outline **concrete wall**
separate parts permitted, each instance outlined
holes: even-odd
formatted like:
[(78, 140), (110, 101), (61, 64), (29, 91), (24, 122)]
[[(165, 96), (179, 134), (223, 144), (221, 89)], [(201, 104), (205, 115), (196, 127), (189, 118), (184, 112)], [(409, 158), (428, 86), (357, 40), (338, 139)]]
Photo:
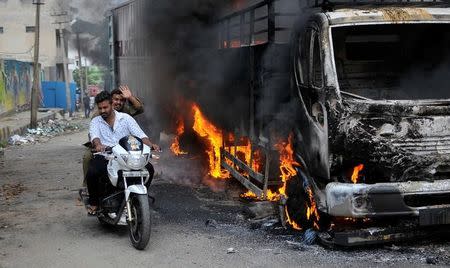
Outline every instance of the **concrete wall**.
[(23, 62), (12, 60), (0, 60), (0, 115), (14, 110), (26, 108), (29, 106), (31, 93), (33, 68), (31, 63)]

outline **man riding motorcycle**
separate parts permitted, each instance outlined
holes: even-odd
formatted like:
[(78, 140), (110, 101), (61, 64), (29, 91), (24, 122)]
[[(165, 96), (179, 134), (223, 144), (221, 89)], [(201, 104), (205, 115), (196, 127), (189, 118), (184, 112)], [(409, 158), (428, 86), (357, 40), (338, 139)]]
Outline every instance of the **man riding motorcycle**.
[[(158, 146), (150, 142), (149, 138), (142, 130), (134, 119), (128, 114), (120, 112), (114, 110), (112, 104), (112, 98), (110, 93), (103, 91), (96, 96), (95, 101), (100, 115), (92, 119), (89, 130), (90, 139), (92, 146), (96, 152), (104, 152), (106, 147), (112, 147), (117, 144), (122, 137), (129, 135), (133, 135), (141, 139), (143, 143), (149, 146), (154, 150), (159, 150)], [(89, 203), (90, 207), (88, 212), (93, 215), (97, 209), (103, 188), (107, 173), (107, 161), (103, 156), (97, 155), (90, 160), (85, 179), (87, 183), (89, 195)], [(151, 175), (146, 186), (148, 187), (152, 179), (154, 169), (150, 163), (145, 166)]]
[[(143, 104), (140, 99), (133, 95), (131, 91), (127, 85), (120, 85), (119, 89), (115, 89), (111, 92), (112, 104), (114, 110), (125, 113), (134, 116), (144, 113), (144, 109)], [(83, 156), (83, 174), (85, 179), (88, 168), (88, 164), (92, 158), (91, 146), (90, 141), (84, 144), (87, 148)], [(97, 108), (92, 117), (93, 118), (100, 115)], [(84, 178), (83, 182), (83, 186), (86, 187), (86, 181)], [(152, 173), (149, 169), (149, 171), (152, 175), (154, 171)]]

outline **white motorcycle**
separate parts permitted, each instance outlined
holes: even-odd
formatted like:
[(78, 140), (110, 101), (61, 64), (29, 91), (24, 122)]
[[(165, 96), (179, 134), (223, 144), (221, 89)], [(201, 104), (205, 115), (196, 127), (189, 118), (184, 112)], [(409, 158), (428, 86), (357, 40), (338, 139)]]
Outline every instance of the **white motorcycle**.
[[(142, 140), (134, 136), (130, 135), (121, 139), (118, 144), (102, 153), (96, 153), (93, 155), (103, 155), (108, 162), (107, 167), (109, 181), (106, 185), (106, 190), (100, 203), (96, 214), (99, 220), (102, 224), (117, 225), (129, 225), (129, 236), (132, 244), (135, 248), (140, 250), (145, 249), (150, 239), (151, 225), (150, 207), (146, 184), (150, 177), (149, 173), (145, 167), (151, 158), (157, 158), (157, 156), (152, 154), (151, 148), (143, 143)], [(81, 198), (87, 206), (88, 196), (80, 191)]]

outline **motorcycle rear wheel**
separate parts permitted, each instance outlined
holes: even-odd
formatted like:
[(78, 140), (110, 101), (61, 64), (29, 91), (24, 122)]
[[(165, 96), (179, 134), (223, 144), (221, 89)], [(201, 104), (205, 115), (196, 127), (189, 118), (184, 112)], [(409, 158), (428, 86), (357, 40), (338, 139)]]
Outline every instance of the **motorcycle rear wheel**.
[(138, 195), (134, 194), (130, 196), (131, 215), (130, 216), (132, 220), (129, 223), (129, 233), (130, 239), (132, 244), (136, 249), (141, 250), (145, 249), (148, 243), (150, 238), (151, 228), (151, 220), (149, 203), (147, 195)]

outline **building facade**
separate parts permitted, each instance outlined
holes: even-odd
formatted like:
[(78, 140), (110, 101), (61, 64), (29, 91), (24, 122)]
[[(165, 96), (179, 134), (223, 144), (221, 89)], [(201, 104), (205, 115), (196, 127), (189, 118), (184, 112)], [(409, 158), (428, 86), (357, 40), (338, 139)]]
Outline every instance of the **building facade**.
[[(32, 83), (32, 75), (34, 50), (36, 5), (32, 4), (35, 0), (0, 0), (0, 61), (2, 61), (0, 70), (2, 74), (0, 89), (0, 114), (13, 110), (17, 110), (29, 103)], [(45, 4), (41, 5), (40, 32), (39, 61), (41, 69), (41, 80), (54, 81), (63, 81), (64, 79), (62, 50), (59, 35), (58, 25), (54, 21), (68, 20), (64, 18), (52, 16), (62, 12), (56, 8), (58, 0), (45, 0)], [(68, 44), (67, 39), (64, 40), (67, 52)], [(63, 30), (66, 38), (67, 36), (67, 31)], [(67, 23), (62, 25), (67, 27)]]

